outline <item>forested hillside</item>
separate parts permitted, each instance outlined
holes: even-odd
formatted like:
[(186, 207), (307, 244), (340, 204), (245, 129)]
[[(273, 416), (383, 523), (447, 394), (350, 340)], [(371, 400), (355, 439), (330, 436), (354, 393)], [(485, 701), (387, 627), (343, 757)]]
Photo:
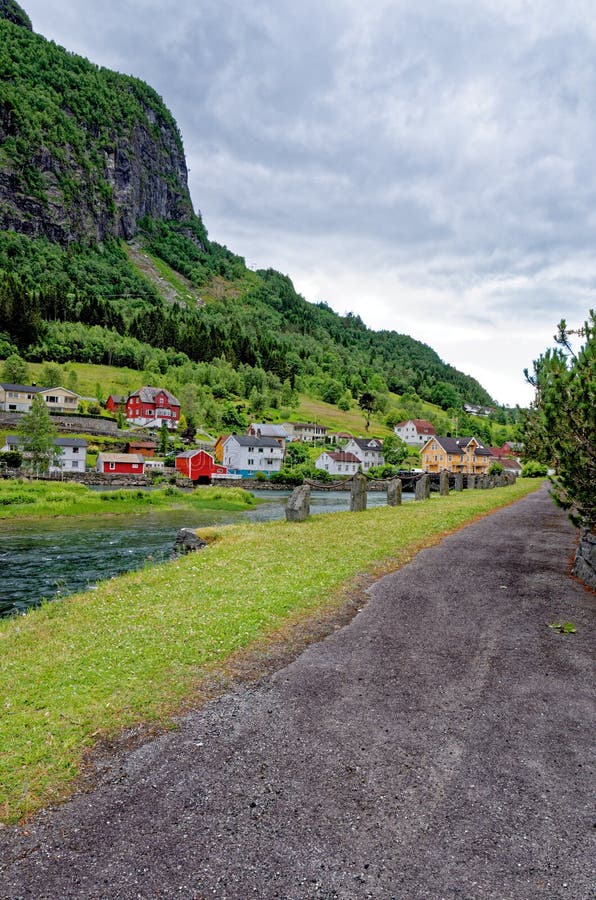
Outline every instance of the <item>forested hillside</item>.
[[(165, 372), (169, 365), (223, 359), (234, 368), (249, 366), (334, 404), (349, 403), (364, 393), (413, 392), (448, 409), (464, 402), (490, 404), (490, 397), (477, 381), (443, 362), (431, 348), (400, 333), (370, 331), (356, 315), (339, 316), (324, 304), (310, 304), (295, 291), (290, 278), (272, 270), (249, 272), (243, 259), (211, 240), (189, 201), (182, 143), (175, 122), (157, 94), (142, 82), (100, 68), (44, 39), (27, 28), (26, 15), (12, 0), (0, 0), (0, 357), (16, 351), (29, 360), (100, 362)], [(193, 289), (166, 293), (141, 269), (126, 242), (131, 240), (171, 286), (182, 280)]]

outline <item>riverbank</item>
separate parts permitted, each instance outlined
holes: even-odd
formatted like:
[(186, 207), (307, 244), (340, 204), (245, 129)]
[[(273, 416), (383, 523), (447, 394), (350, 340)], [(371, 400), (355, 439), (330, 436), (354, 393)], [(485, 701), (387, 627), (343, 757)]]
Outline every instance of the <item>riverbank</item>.
[(246, 509), (256, 505), (256, 500), (252, 494), (240, 488), (199, 487), (189, 491), (170, 486), (150, 491), (141, 489), (120, 489), (105, 491), (95, 491), (81, 484), (46, 481), (0, 481), (0, 519), (39, 518), (66, 516), (112, 515), (138, 513), (151, 508), (168, 509), (186, 506), (190, 508), (228, 510)]
[(344, 607), (359, 578), (397, 569), (423, 547), (436, 543), (442, 536), (540, 487), (535, 480), (519, 480), (515, 485), (490, 491), (470, 491), (397, 507), (382, 507), (359, 514), (341, 513), (316, 516), (299, 525), (282, 522), (210, 529), (211, 547), (198, 554), (101, 583), (96, 590), (46, 605), (22, 618), (0, 621), (0, 695), (6, 700), (0, 724), (0, 817), (11, 822), (67, 795), (80, 775), (84, 756), (92, 747), (144, 722), (144, 726), (166, 727), (176, 713), (197, 703), (214, 680), (225, 686), (232, 660), (249, 647), (270, 642), (290, 625), (313, 616), (318, 620)]

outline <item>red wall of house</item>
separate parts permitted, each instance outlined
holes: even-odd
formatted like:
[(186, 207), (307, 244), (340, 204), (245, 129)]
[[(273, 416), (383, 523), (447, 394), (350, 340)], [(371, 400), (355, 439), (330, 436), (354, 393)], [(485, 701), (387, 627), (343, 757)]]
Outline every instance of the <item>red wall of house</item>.
[(176, 468), (183, 474), (195, 481), (202, 477), (210, 477), (214, 474), (227, 474), (227, 469), (224, 467), (215, 463), (211, 455), (202, 450), (191, 457), (180, 457), (176, 458), (175, 463)]
[(133, 463), (125, 463), (115, 462), (115, 468), (110, 468), (109, 462), (103, 462), (102, 472), (106, 474), (144, 474), (144, 464), (138, 464), (137, 468), (133, 468)]

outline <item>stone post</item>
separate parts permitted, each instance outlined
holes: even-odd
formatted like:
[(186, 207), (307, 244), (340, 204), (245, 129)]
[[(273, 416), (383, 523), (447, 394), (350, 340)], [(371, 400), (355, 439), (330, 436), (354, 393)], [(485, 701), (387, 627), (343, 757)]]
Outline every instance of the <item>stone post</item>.
[(387, 502), (388, 506), (397, 506), (402, 504), (402, 482), (400, 478), (396, 478), (388, 483), (387, 492)]
[(449, 493), (449, 473), (446, 471), (441, 471), (439, 481), (439, 492), (440, 496), (447, 496)]
[(425, 474), (420, 477), (416, 483), (415, 492), (415, 501), (428, 500), (430, 497), (430, 478), (428, 474)]
[(285, 514), (287, 521), (298, 522), (305, 521), (308, 517), (310, 513), (310, 485), (304, 484), (295, 488), (287, 502)]
[(464, 474), (460, 473), (455, 474), (455, 480), (454, 489), (457, 493), (463, 491), (463, 475)]
[(476, 484), (476, 476), (472, 475), (468, 475), (467, 480), (467, 488), (470, 490), (476, 489), (477, 485)]
[(366, 510), (367, 504), (367, 480), (365, 475), (361, 473), (356, 473), (353, 477), (351, 491), (351, 499), (350, 510), (353, 512), (357, 512)]

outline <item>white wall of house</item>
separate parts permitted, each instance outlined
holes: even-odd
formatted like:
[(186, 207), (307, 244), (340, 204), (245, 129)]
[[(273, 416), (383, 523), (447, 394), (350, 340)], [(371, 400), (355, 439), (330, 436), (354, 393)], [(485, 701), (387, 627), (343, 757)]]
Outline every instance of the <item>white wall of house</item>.
[(236, 440), (234, 436), (230, 436), (223, 444), (223, 465), (229, 469), (233, 469), (248, 475), (261, 471), (267, 473), (278, 472), (282, 467), (284, 453), (283, 448), (275, 441), (270, 442), (275, 446), (259, 446), (259, 439), (255, 439), (255, 444), (242, 444)]
[(423, 432), (419, 432), (414, 422), (410, 420), (403, 425), (394, 427), (394, 431), (397, 436), (407, 444), (413, 446), (423, 446), (428, 440), (431, 435)]
[(377, 447), (372, 446), (368, 448), (364, 449), (352, 438), (342, 449), (346, 452), (353, 453), (361, 462), (362, 470), (366, 471), (372, 466), (384, 465), (384, 458), (382, 452), (382, 444)]
[(352, 475), (359, 471), (361, 464), (357, 461), (353, 462), (347, 461), (339, 461), (335, 459), (328, 453), (324, 450), (315, 461), (315, 467), (325, 471), (332, 475)]

